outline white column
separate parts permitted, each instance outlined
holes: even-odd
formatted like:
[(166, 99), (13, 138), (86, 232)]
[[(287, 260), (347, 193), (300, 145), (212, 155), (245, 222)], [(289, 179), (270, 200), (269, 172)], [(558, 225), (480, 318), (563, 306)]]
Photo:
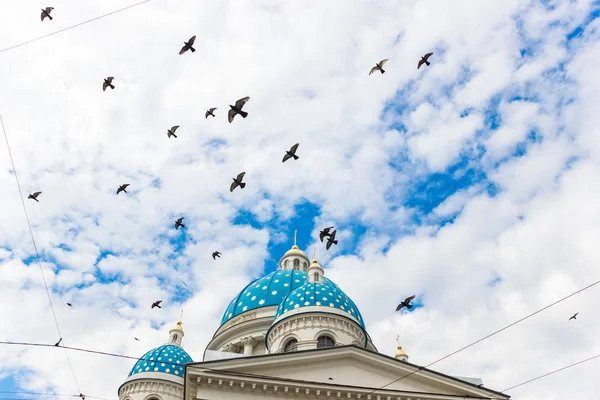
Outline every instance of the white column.
[(247, 355), (252, 355), (253, 351), (253, 349), (256, 345), (258, 343), (253, 337), (249, 336), (250, 337), (243, 338), (241, 341), (244, 346), (244, 354)]

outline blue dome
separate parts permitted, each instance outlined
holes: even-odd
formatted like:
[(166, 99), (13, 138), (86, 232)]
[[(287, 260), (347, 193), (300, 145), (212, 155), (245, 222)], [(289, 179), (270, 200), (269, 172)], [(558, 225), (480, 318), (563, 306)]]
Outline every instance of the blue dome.
[(297, 270), (278, 270), (254, 281), (249, 284), (231, 301), (222, 318), (221, 325), (238, 315), (250, 310), (271, 306), (276, 306), (294, 289), (299, 287), (305, 283), (308, 278), (306, 272)]
[(307, 282), (303, 285), (290, 292), (288, 296), (280, 304), (275, 315), (275, 319), (284, 314), (290, 311), (298, 308), (316, 306), (336, 308), (345, 312), (357, 320), (362, 328), (366, 329), (361, 315), (355, 304), (337, 285), (327, 278), (323, 277), (323, 282)]
[(184, 378), (183, 377), (184, 373), (184, 364), (193, 362), (193, 361), (186, 351), (176, 345), (166, 344), (149, 351), (140, 358), (133, 367), (128, 376), (129, 377), (133, 375), (145, 372), (155, 372), (168, 374)]

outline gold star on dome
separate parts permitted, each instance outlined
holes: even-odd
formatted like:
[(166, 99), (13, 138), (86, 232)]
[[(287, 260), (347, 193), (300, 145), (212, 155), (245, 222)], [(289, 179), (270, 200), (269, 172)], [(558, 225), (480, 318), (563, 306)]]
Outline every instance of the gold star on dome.
[(318, 306), (321, 306), (321, 302), (317, 301), (315, 304)]

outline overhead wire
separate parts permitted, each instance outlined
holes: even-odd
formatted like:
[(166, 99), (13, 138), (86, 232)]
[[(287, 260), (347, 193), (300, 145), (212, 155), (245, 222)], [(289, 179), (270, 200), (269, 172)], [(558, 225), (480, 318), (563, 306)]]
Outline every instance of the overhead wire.
[[(81, 397), (77, 394), (65, 394), (53, 393), (39, 392), (17, 391), (0, 391), (0, 395), (3, 394), (19, 394), (28, 395), (45, 396), (68, 397)], [(85, 395), (86, 398), (102, 400), (106, 400), (108, 399), (93, 396)], [(0, 400), (8, 400), (8, 398), (0, 397)], [(24, 398), (17, 398), (20, 400), (26, 399)]]
[(424, 366), (420, 366), (414, 371), (400, 377), (387, 384), (376, 389), (369, 393), (370, 394), (374, 393), (375, 391), (383, 389), (390, 385), (400, 381), (422, 370), (440, 362), (475, 345), (499, 333), (508, 329), (521, 322), (526, 320), (539, 313), (561, 302), (586, 290), (600, 283), (600, 279), (589, 285), (570, 294), (522, 318), (475, 341), (453, 352), (430, 363)]
[[(8, 152), (18, 189), (27, 224), (34, 249), (38, 266), (39, 266), (40, 271), (50, 307), (57, 331), (60, 339), (64, 341), (52, 301), (50, 292), (41, 263), (41, 259), (38, 250), (28, 214), (23, 195), (17, 171), (8, 138), (1, 114), (0, 115), (0, 123), (5, 139)], [(79, 393), (82, 393), (69, 356), (65, 348), (64, 351), (70, 370)]]
[(24, 42), (0, 50), (0, 53), (19, 47), (23, 46), (28, 44), (60, 33), (74, 28), (100, 19), (123, 11), (141, 5), (152, 0), (145, 0), (140, 2), (99, 16), (93, 18), (59, 30)]

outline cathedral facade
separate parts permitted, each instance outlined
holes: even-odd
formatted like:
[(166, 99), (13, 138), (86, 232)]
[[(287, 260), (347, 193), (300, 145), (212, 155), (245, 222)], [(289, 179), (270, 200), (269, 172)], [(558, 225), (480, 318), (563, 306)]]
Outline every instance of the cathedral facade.
[(171, 329), (166, 343), (148, 352), (136, 362), (124, 383), (118, 388), (119, 400), (169, 400), (294, 398), (299, 399), (315, 399), (420, 400), (474, 398), (508, 399), (510, 396), (484, 387), (480, 379), (451, 377), (410, 363), (400, 344), (394, 358), (378, 352), (368, 333), (362, 316), (356, 304), (333, 282), (325, 276), (324, 271), (316, 259), (312, 261), (295, 245), (280, 258), (278, 270), (251, 282), (234, 297), (225, 311), (220, 325), (206, 349), (201, 362), (193, 362), (191, 358), (181, 347), (184, 334), (181, 321)]

